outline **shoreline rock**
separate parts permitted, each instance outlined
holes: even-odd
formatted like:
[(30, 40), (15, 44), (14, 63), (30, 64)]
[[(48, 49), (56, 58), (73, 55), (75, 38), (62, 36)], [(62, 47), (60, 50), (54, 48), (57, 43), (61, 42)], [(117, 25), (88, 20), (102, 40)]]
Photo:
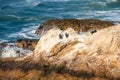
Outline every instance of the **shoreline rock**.
[(33, 51), (34, 50), (36, 45), (39, 40), (37, 39), (19, 39), (15, 41), (17, 47), (29, 50)]
[[(120, 71), (119, 73), (120, 67), (120, 58), (119, 60), (120, 54), (119, 56), (120, 50), (120, 25), (116, 26), (110, 27), (103, 29), (97, 31), (97, 32), (92, 35), (81, 35), (77, 34), (77, 32), (72, 29), (67, 29), (66, 31), (62, 31), (63, 35), (66, 32), (68, 32), (69, 36), (69, 38), (63, 37), (63, 39), (59, 39), (59, 33), (61, 33), (61, 30), (59, 29), (52, 29), (47, 32), (44, 36), (42, 36), (37, 45), (34, 51), (33, 50), (34, 55), (34, 59), (37, 61), (41, 61), (48, 65), (59, 66), (63, 66), (69, 70), (80, 72), (82, 74), (86, 73), (95, 75), (97, 78), (97, 76), (101, 77), (105, 77), (109, 79), (120, 79)], [(48, 44), (51, 43), (51, 45)], [(112, 69), (111, 67), (112, 65)], [(49, 39), (50, 38), (52, 39)]]
[[(120, 48), (120, 24), (119, 26), (115, 26), (99, 30), (95, 33), (91, 35), (83, 34), (79, 34), (75, 31), (72, 29), (68, 29), (65, 31), (63, 31), (59, 29), (53, 29), (49, 30), (46, 34), (42, 36), (37, 45), (33, 53), (28, 56), (23, 57), (19, 58), (14, 58), (0, 59), (0, 79), (5, 80), (3, 79), (10, 80), (33, 80), (31, 79), (38, 80), (55, 80), (69, 80), (67, 79), (74, 80), (119, 80), (120, 78), (120, 71), (119, 73), (120, 67), (120, 58), (119, 60), (120, 54), (119, 56)], [(59, 39), (59, 33), (65, 35), (66, 31), (69, 35), (68, 37), (64, 36), (63, 35), (63, 39)], [(47, 44), (51, 42), (51, 45)]]
[[(114, 23), (112, 22), (106, 21), (95, 19), (51, 19), (53, 20), (49, 20), (42, 23), (38, 28), (35, 33), (37, 34), (44, 33), (44, 32), (49, 30), (50, 29), (54, 28), (58, 28), (62, 30), (66, 30), (68, 28), (72, 28), (76, 31), (84, 32), (87, 31), (91, 31), (90, 33), (92, 34), (93, 31), (97, 31), (98, 28), (98, 30), (101, 29), (114, 25)], [(19, 39), (15, 41), (17, 47), (30, 50), (33, 51), (35, 47), (36, 43), (37, 45), (38, 39)], [(3, 47), (7, 46), (7, 43), (1, 43), (0, 46)]]
[(38, 28), (35, 33), (36, 34), (43, 34), (43, 32), (48, 31), (50, 29), (54, 28), (58, 28), (62, 30), (66, 30), (68, 28), (72, 28), (76, 31), (81, 32), (85, 32), (91, 30), (97, 30), (105, 28), (111, 26), (115, 25), (114, 24), (113, 22), (100, 20), (96, 19), (51, 19), (53, 20), (49, 20), (42, 23)]
[[(81, 74), (80, 72), (76, 72), (71, 70), (69, 70), (63, 66), (52, 66), (43, 64), (42, 61), (38, 63), (33, 60), (32, 57), (28, 57), (30, 58), (27, 58), (22, 61), (15, 61), (15, 59), (11, 58), (6, 59), (2, 59), (2, 61), (0, 58), (0, 79), (3, 80), (49, 80), (47, 79), (52, 80), (69, 80), (67, 79), (72, 80), (109, 80), (109, 78), (96, 76), (92, 74), (87, 73)], [(114, 80), (113, 78), (112, 80)]]
[[(119, 60), (120, 54), (119, 56), (120, 50), (120, 25), (116, 26), (113, 26), (103, 29), (98, 28), (97, 32), (95, 27), (93, 31), (94, 32), (89, 31), (85, 34), (79, 33), (74, 29), (70, 27), (64, 30), (55, 27), (49, 30), (43, 35), (39, 41), (35, 40), (27, 40), (21, 39), (16, 41), (17, 45), (23, 48), (27, 48), (31, 49), (35, 48), (32, 53), (22, 57), (16, 58), (10, 58), (0, 59), (0, 79), (3, 80), (33, 80), (31, 79), (38, 80), (65, 80), (69, 80), (67, 79), (74, 80), (110, 80), (108, 79), (115, 80), (119, 80), (120, 78), (120, 58)], [(92, 35), (87, 34), (90, 32), (91, 34)]]

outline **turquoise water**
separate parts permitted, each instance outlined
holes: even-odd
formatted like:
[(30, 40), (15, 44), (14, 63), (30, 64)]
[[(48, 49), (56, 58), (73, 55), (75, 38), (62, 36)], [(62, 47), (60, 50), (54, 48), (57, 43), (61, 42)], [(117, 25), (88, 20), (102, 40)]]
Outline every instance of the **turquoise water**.
[(110, 21), (120, 22), (120, 0), (0, 0), (0, 43), (2, 42), (9, 41), (13, 41), (20, 38), (31, 38), (29, 39), (35, 38), (39, 38), (34, 33), (40, 23), (44, 22), (45, 20), (57, 18), (75, 18), (79, 19), (86, 18), (92, 18), (105, 20)]

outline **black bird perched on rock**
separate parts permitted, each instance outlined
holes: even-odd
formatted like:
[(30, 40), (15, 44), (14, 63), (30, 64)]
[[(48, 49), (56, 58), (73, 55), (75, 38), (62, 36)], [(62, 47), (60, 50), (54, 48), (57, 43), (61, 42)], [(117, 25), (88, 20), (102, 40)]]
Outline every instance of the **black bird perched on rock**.
[(65, 33), (66, 38), (70, 37), (69, 36), (69, 34), (67, 33)]
[(63, 35), (61, 34), (59, 34), (59, 39), (63, 39)]
[(95, 30), (91, 31), (91, 34), (98, 32), (96, 31), (98, 30)]

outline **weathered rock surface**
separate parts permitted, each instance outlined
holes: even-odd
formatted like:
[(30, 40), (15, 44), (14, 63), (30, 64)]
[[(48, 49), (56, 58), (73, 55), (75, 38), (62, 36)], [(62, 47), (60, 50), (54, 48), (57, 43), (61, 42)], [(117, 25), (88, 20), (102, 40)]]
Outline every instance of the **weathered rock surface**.
[[(111, 27), (101, 30), (98, 31), (92, 35), (85, 35), (87, 34), (78, 35), (77, 32), (71, 29), (67, 29), (66, 31), (62, 31), (59, 29), (52, 29), (47, 32), (44, 36), (42, 36), (37, 45), (34, 51), (34, 57), (36, 60), (37, 61), (42, 61), (46, 64), (57, 66), (61, 66), (66, 68), (69, 70), (71, 70), (79, 73), (82, 74), (94, 75), (98, 77), (106, 77), (111, 79), (112, 78), (120, 79), (120, 55), (119, 57), (120, 49), (120, 25), (118, 26)], [(63, 36), (66, 32), (70, 35), (69, 36), (67, 39), (64, 35), (63, 39), (59, 39), (59, 34), (63, 34)]]
[(90, 32), (84, 34), (84, 33), (77, 34), (79, 33), (73, 29), (69, 28), (65, 30), (64, 31), (57, 28), (53, 28), (51, 29), (43, 35), (37, 44), (33, 52), (34, 53), (27, 56), (20, 58), (15, 59), (15, 58), (4, 59), (0, 59), (0, 79), (3, 80), (33, 80), (31, 79), (38, 80), (69, 80), (67, 79), (74, 80), (119, 80), (120, 78), (120, 25), (116, 26), (115, 26), (99, 30), (95, 33), (91, 35), (87, 34)]
[(102, 77), (97, 77), (91, 74), (92, 75), (84, 74), (80, 74), (77, 72), (75, 72), (71, 70), (65, 69), (65, 68), (60, 66), (60, 67), (55, 66), (45, 65), (39, 62), (39, 63), (34, 62), (32, 58), (30, 57), (28, 58), (27, 58), (21, 61), (14, 61), (16, 60), (12, 58), (6, 59), (4, 59), (0, 60), (0, 80), (69, 80), (67, 79), (72, 80), (109, 80), (108, 78)]
[(31, 50), (35, 50), (34, 49), (36, 45), (39, 40), (37, 39), (20, 39), (16, 40), (16, 46), (20, 48)]
[(76, 31), (82, 32), (91, 30), (95, 29), (93, 30), (97, 29), (95, 30), (106, 28), (107, 27), (115, 25), (113, 23), (113, 22), (99, 20), (97, 19), (51, 19), (53, 20), (49, 20), (42, 23), (36, 31), (35, 33), (38, 34), (42, 34), (44, 32), (49, 30), (50, 29), (56, 27), (54, 28), (58, 28), (62, 30), (66, 30), (68, 28), (72, 28)]

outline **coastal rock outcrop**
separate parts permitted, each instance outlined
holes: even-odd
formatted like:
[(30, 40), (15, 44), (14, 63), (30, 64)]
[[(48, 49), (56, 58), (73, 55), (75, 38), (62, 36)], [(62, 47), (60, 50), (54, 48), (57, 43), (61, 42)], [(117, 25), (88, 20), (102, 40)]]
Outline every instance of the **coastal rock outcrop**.
[[(66, 30), (67, 28), (71, 28), (75, 30), (76, 31), (80, 32), (91, 31), (91, 33), (95, 32), (96, 30), (101, 29), (114, 25), (114, 24), (113, 22), (105, 21), (94, 19), (79, 19), (81, 20), (77, 19), (52, 19), (54, 20), (49, 20), (45, 22), (42, 23), (38, 28), (35, 33), (37, 34), (44, 33), (44, 32), (56, 27), (57, 28), (59, 28), (61, 30)], [(38, 39), (18, 39), (17, 41), (16, 39), (16, 43), (15, 41), (17, 47), (29, 50), (33, 50), (32, 51), (34, 50), (36, 45), (38, 41)]]
[(89, 31), (95, 29), (93, 30), (97, 29), (96, 30), (105, 28), (111, 26), (115, 25), (114, 24), (113, 22), (106, 21), (95, 19), (51, 19), (53, 20), (49, 20), (42, 23), (38, 28), (35, 33), (38, 34), (42, 34), (46, 31), (47, 31), (52, 28), (58, 28), (62, 30), (66, 30), (68, 28), (72, 28), (76, 31), (81, 32)]
[(36, 45), (39, 40), (37, 39), (17, 39), (19, 40), (15, 40), (17, 41), (15, 42), (17, 47), (29, 50), (33, 50), (32, 51), (34, 50)]
[(74, 80), (119, 80), (120, 78), (120, 25), (116, 25), (118, 26), (114, 26), (99, 30), (95, 31), (93, 34), (89, 34), (89, 31), (84, 33), (79, 33), (73, 29), (71, 28), (67, 28), (66, 30), (62, 30), (58, 28), (53, 28), (49, 30), (41, 37), (36, 46), (34, 51), (31, 54), (24, 57), (18, 58), (0, 59), (0, 79), (5, 80), (33, 80), (31, 79), (38, 80), (69, 80), (67, 79)]
[[(82, 74), (82, 73), (90, 75), (91, 74), (95, 75), (95, 76), (120, 79), (120, 55), (119, 57), (120, 49), (120, 24), (119, 26), (115, 26), (103, 29), (98, 31), (92, 35), (84, 34), (79, 35), (77, 32), (72, 29), (68, 29), (62, 32), (62, 30), (58, 29), (55, 28), (50, 30), (43, 36), (42, 36), (37, 45), (33, 53), (34, 53), (34, 59), (37, 61), (42, 61), (46, 64), (57, 66), (61, 66), (66, 68), (69, 70), (71, 70), (79, 73)], [(63, 36), (66, 32), (70, 35), (69, 36), (67, 39), (64, 35), (63, 39), (59, 39), (59, 34), (63, 34)]]

